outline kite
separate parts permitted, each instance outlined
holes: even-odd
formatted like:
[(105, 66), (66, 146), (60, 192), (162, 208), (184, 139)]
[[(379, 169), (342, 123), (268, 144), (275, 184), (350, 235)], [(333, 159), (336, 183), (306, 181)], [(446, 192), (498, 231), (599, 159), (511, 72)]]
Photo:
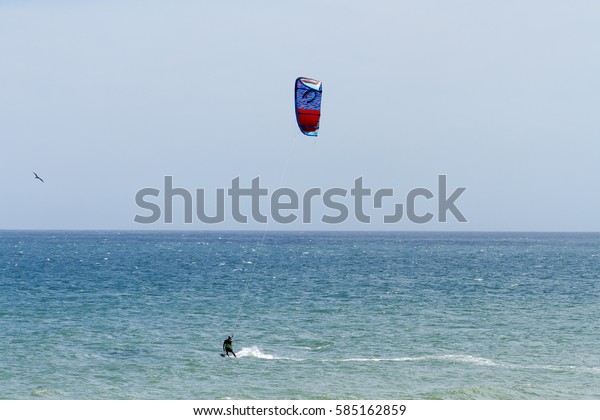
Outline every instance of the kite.
[(295, 83), (295, 106), (297, 123), (302, 133), (308, 136), (317, 136), (319, 126), (321, 111), (322, 82), (313, 79), (302, 77), (298, 77)]

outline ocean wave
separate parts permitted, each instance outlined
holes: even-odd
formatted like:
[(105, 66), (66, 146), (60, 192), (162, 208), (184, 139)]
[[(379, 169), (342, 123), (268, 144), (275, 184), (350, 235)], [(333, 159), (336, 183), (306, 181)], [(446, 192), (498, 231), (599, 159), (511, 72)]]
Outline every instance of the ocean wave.
[(327, 344), (318, 345), (310, 346), (301, 346), (301, 348), (306, 350), (315, 351), (326, 349), (332, 346), (331, 342)]
[(459, 363), (470, 364), (480, 366), (493, 366), (513, 369), (534, 370), (544, 370), (564, 372), (568, 371), (596, 375), (600, 375), (600, 367), (590, 366), (562, 365), (523, 365), (515, 363), (505, 362), (498, 362), (490, 359), (466, 354), (449, 354), (445, 355), (433, 355), (409, 357), (383, 358), (351, 358), (341, 359), (345, 362), (361, 362), (365, 363), (372, 362), (410, 362), (433, 361), (445, 361), (453, 363)]
[(581, 366), (571, 365), (563, 365), (565, 366), (557, 365), (529, 365), (525, 366), (521, 366), (523, 369), (546, 370), (563, 372), (570, 371), (580, 373), (600, 374), (600, 367)]
[(469, 355), (454, 355), (450, 354), (448, 355), (434, 355), (411, 357), (385, 358), (353, 358), (343, 359), (343, 361), (352, 362), (398, 362), (427, 361), (431, 360), (444, 361), (451, 361), (457, 363), (462, 363), (473, 364), (483, 366), (498, 366), (499, 364), (492, 360), (480, 357)]
[(62, 395), (63, 393), (57, 390), (44, 388), (40, 388), (31, 392), (31, 397), (37, 398), (52, 397), (56, 397)]
[(470, 355), (444, 355), (440, 356), (433, 356), (432, 359), (435, 360), (449, 360), (455, 362), (472, 364), (486, 366), (498, 366), (499, 364), (492, 360), (481, 357), (474, 356)]

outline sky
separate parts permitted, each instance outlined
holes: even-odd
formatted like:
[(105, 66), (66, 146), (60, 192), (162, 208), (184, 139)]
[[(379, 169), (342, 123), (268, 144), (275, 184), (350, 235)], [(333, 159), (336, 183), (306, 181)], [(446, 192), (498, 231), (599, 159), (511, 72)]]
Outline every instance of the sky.
[[(600, 194), (597, 186), (600, 151), (600, 3), (593, 1), (383, 1), (213, 1), (0, 1), (0, 145), (0, 229), (207, 229), (457, 231), (600, 231)], [(342, 225), (320, 223), (320, 216), (337, 212), (315, 203), (310, 224), (298, 221), (288, 224), (237, 223), (231, 216), (227, 197), (223, 224), (185, 223), (183, 198), (174, 197), (173, 222), (135, 223), (134, 216), (150, 214), (136, 204), (135, 195), (144, 188), (160, 189), (162, 196), (148, 198), (164, 211), (165, 179), (168, 175), (179, 189), (205, 190), (207, 214), (214, 213), (217, 188), (229, 189), (237, 176), (244, 189), (258, 176), (263, 189), (292, 188), (301, 198), (308, 189), (352, 188), (357, 177), (371, 190), (394, 189), (383, 210), (370, 207), (371, 223), (362, 223), (354, 217), (355, 202), (348, 196), (343, 200), (351, 215)], [(323, 81), (321, 128), (317, 139), (301, 135), (296, 125), (293, 103), (294, 80), (301, 75)], [(383, 223), (383, 214), (399, 202), (406, 206), (410, 190), (428, 188), (434, 198), (417, 197), (415, 213), (434, 215), (429, 223), (414, 223), (406, 217), (395, 223)], [(447, 222), (439, 222), (438, 175), (446, 175), (448, 195), (457, 188), (466, 188), (455, 203), (468, 222), (460, 222), (448, 212)], [(260, 207), (268, 215), (269, 197)], [(46, 182), (34, 180), (33, 170)], [(247, 199), (242, 209), (249, 214)]]

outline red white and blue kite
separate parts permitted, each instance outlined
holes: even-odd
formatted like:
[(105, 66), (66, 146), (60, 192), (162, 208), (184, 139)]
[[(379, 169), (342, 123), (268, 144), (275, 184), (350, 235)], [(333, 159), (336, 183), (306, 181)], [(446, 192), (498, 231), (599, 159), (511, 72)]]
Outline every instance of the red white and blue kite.
[(317, 136), (319, 127), (321, 111), (322, 82), (313, 79), (302, 77), (296, 78), (295, 89), (295, 106), (297, 123), (302, 133), (309, 136)]

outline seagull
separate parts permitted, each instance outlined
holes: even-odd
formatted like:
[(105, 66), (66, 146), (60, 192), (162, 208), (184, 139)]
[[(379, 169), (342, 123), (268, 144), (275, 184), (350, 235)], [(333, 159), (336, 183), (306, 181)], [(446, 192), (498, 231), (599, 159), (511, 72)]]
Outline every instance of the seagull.
[(44, 182), (42, 178), (40, 178), (34, 171), (33, 173), (35, 177), (35, 179), (38, 179), (42, 182)]

